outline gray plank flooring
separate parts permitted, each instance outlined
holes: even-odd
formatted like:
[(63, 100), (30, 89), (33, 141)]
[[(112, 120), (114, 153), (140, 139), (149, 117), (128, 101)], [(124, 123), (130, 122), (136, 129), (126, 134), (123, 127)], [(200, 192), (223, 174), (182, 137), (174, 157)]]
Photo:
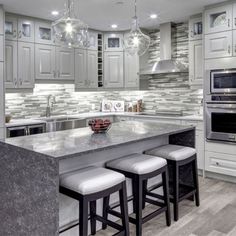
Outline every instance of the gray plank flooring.
[[(212, 179), (206, 179), (200, 178), (200, 190), (201, 206), (197, 208), (192, 201), (183, 201), (180, 205), (180, 218), (178, 222), (172, 221), (172, 226), (167, 227), (165, 223), (165, 218), (164, 214), (157, 217), (143, 225), (143, 236), (236, 236), (236, 184), (221, 181)], [(110, 236), (116, 232), (110, 228), (105, 231), (101, 231), (96, 234), (98, 236)], [(135, 236), (134, 226), (130, 224), (131, 232), (131, 236)], [(148, 206), (145, 210), (144, 214), (145, 214), (154, 209)]]

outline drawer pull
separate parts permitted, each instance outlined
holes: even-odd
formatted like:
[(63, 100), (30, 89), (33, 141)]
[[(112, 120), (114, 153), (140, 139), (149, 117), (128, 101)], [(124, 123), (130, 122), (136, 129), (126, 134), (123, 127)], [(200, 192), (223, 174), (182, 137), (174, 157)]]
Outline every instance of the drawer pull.
[(228, 52), (230, 55), (231, 51), (231, 48), (229, 44), (228, 48)]
[(228, 27), (230, 27), (230, 19), (228, 19)]
[(220, 166), (220, 163), (218, 162), (215, 163), (217, 164), (215, 165)]

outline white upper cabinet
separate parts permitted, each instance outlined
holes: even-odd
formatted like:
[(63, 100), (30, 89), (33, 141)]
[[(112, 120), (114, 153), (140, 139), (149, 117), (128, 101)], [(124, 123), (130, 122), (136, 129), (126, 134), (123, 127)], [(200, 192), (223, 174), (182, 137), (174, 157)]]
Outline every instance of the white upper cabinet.
[(203, 55), (203, 44), (202, 40), (197, 40), (193, 41), (190, 41), (189, 44), (189, 73), (190, 85), (202, 85), (203, 83), (203, 60), (204, 62)]
[(222, 32), (213, 34), (205, 35), (205, 58), (208, 59), (212, 58), (231, 57), (232, 55), (232, 50), (233, 52), (232, 45), (232, 31), (224, 31), (226, 32)]
[(104, 50), (107, 51), (123, 51), (123, 34), (119, 33), (108, 33), (110, 34), (105, 34), (104, 37)]
[(231, 30), (233, 25), (232, 19), (234, 18), (232, 17), (233, 9), (232, 4), (227, 4), (225, 5), (219, 6), (209, 9), (208, 8), (205, 12), (205, 34), (214, 33), (220, 32), (223, 31)]
[(89, 31), (89, 47), (87, 47), (91, 50), (98, 50), (98, 33), (97, 33), (94, 31)]
[(7, 15), (6, 13), (5, 22), (5, 38), (9, 40), (17, 40), (18, 36), (18, 24), (17, 17), (11, 15)]
[(122, 52), (105, 52), (104, 55), (105, 59), (104, 60), (104, 87), (107, 88), (123, 88), (124, 86), (124, 53)]
[(35, 79), (52, 79), (56, 78), (56, 74), (55, 55), (55, 46), (46, 45), (36, 44), (35, 47)]
[(16, 41), (12, 41), (6, 40), (5, 45), (5, 88), (7, 89), (12, 88), (16, 88), (18, 87), (18, 83), (17, 66), (17, 43)]
[(29, 18), (18, 18), (18, 39), (19, 41), (30, 42), (34, 42), (34, 21)]
[(65, 48), (61, 47), (56, 47), (56, 77), (57, 79), (70, 80), (74, 80), (74, 49)]
[(125, 57), (124, 59), (125, 81), (125, 88), (139, 88), (139, 56), (137, 55), (132, 56), (127, 53), (124, 53)]
[(79, 89), (82, 89), (87, 87), (88, 86), (87, 79), (87, 50), (85, 49), (75, 49), (75, 87)]
[(203, 29), (203, 24), (202, 17), (201, 15), (196, 17), (190, 18), (189, 23), (189, 40), (198, 40), (202, 39)]
[(91, 88), (97, 88), (98, 86), (98, 58), (97, 51), (89, 50), (87, 52), (87, 69), (88, 87)]
[(46, 22), (42, 21), (38, 21), (36, 22), (35, 23), (35, 41), (36, 43), (45, 44), (53, 44), (54, 42), (52, 32), (51, 23)]
[(35, 69), (34, 62), (34, 44), (32, 43), (19, 42), (18, 45), (18, 74), (19, 88), (33, 88), (34, 86), (34, 67)]

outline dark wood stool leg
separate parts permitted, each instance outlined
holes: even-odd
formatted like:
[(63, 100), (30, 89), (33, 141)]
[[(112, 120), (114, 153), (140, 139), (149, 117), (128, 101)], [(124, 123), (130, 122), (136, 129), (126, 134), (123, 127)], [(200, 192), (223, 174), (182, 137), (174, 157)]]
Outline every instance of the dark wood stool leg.
[[(110, 198), (110, 194), (109, 196), (103, 198), (103, 218), (107, 220), (108, 218), (108, 211)], [(107, 224), (106, 223), (102, 223), (102, 228), (104, 231), (107, 227)]]
[(82, 236), (87, 236), (88, 234), (88, 200), (87, 202), (86, 198), (84, 198), (79, 201), (79, 208), (80, 206), (79, 213), (79, 223), (80, 221), (79, 228), (79, 235)]
[(174, 208), (174, 220), (177, 221), (178, 221), (179, 215), (179, 210), (178, 206), (179, 202), (179, 167), (177, 162), (175, 160), (173, 170), (174, 175), (173, 173), (173, 196), (174, 202), (173, 200)]
[(96, 218), (95, 220), (96, 212), (96, 201), (91, 201), (90, 204), (90, 215), (91, 231), (91, 235), (95, 235), (96, 233)]
[(195, 197), (196, 205), (196, 206), (200, 206), (200, 203), (199, 190), (198, 174), (197, 160), (196, 158), (192, 163), (193, 177), (194, 182), (194, 186), (196, 189)]
[(165, 213), (166, 215), (166, 222), (167, 226), (170, 226), (171, 224), (171, 219), (170, 208), (169, 191), (169, 184), (168, 169), (166, 169), (166, 171), (162, 173), (163, 188), (164, 200), (165, 204), (167, 207), (167, 209)]
[(135, 184), (134, 185), (132, 180), (132, 186), (133, 200), (133, 210), (134, 214), (136, 211), (136, 207), (137, 203), (136, 205), (137, 200), (136, 202), (137, 190)]
[(147, 186), (148, 180), (144, 180), (143, 183), (143, 195), (142, 208), (143, 210), (145, 207), (145, 200), (146, 196)]
[(136, 206), (135, 210), (136, 218), (136, 236), (141, 236), (142, 234), (142, 207), (143, 201), (142, 203), (143, 193), (143, 182), (144, 181), (140, 180), (139, 176), (137, 176), (133, 179), (132, 183), (136, 190), (137, 190), (135, 194), (135, 198)]
[(124, 228), (125, 234), (125, 236), (129, 236), (129, 226), (128, 209), (127, 192), (126, 188), (126, 184), (125, 182), (121, 185), (123, 185), (121, 190), (119, 191), (120, 203), (121, 212), (122, 218), (122, 224)]

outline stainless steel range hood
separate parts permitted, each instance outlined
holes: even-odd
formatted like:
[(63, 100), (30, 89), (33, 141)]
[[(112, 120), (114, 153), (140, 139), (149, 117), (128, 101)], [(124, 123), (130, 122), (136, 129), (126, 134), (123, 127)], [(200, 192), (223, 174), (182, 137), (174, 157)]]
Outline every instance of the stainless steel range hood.
[(140, 72), (141, 75), (160, 74), (167, 73), (188, 72), (188, 68), (183, 64), (179, 61), (172, 59), (172, 50), (173, 52), (172, 45), (172, 27), (171, 23), (165, 23), (160, 25), (160, 60), (158, 60), (153, 64), (142, 70)]

